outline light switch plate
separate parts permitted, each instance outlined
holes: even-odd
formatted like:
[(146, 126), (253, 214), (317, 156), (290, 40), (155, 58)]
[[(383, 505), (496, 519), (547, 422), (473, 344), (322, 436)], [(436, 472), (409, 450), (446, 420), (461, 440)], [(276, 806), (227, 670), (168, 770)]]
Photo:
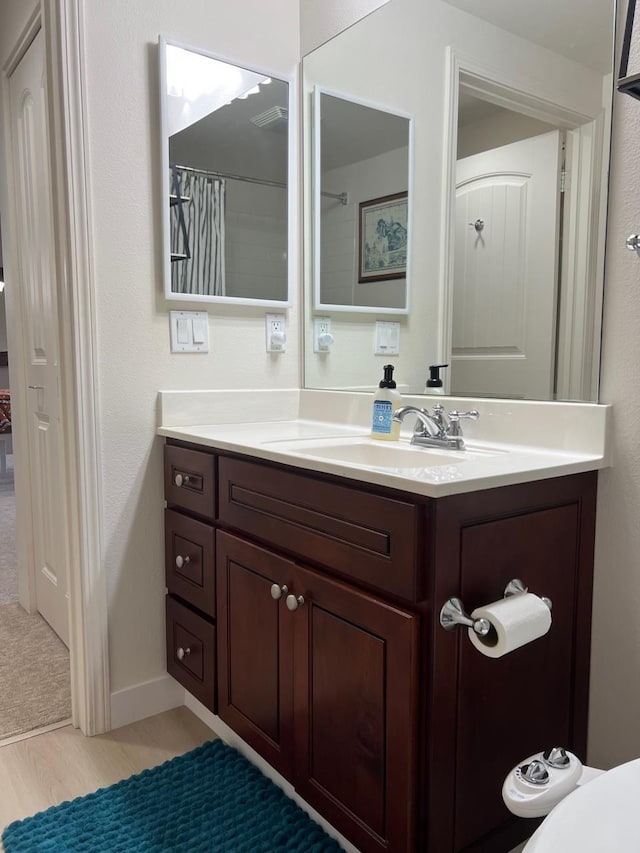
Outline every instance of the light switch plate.
[(394, 322), (377, 321), (375, 325), (374, 355), (399, 355), (400, 351), (400, 323)]
[(172, 353), (195, 352), (209, 352), (209, 345), (208, 313), (204, 312), (186, 311), (170, 311), (170, 337)]

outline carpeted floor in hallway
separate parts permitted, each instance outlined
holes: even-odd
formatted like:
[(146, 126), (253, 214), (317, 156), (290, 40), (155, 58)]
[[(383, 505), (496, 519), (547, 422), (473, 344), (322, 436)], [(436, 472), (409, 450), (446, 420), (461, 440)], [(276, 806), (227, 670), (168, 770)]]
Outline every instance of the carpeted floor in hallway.
[(31, 731), (70, 718), (71, 712), (69, 655), (67, 648), (39, 614), (30, 615), (18, 604), (18, 577), (15, 532), (15, 498), (13, 486), (13, 468), (9, 465), (6, 475), (0, 475), (0, 650), (0, 740)]

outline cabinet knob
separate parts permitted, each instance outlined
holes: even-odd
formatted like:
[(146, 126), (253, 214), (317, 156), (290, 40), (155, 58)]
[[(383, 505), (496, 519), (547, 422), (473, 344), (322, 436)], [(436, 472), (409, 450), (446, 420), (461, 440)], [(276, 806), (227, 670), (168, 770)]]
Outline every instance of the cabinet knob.
[(302, 595), (296, 596), (292, 594), (289, 594), (286, 599), (286, 605), (289, 610), (293, 612), (297, 610), (299, 606), (303, 606), (305, 604), (305, 600)]
[(190, 481), (189, 475), (185, 474), (177, 473), (174, 478), (174, 484), (178, 487), (182, 487), (183, 485), (187, 485)]
[(288, 592), (288, 587), (285, 585), (281, 586), (275, 583), (271, 587), (271, 595), (274, 600), (279, 600), (282, 596)]
[(177, 555), (175, 559), (175, 564), (178, 569), (181, 569), (184, 565), (188, 565), (190, 562), (190, 557), (188, 556), (182, 557), (181, 555)]
[(185, 649), (181, 647), (180, 646), (177, 650), (176, 655), (178, 659), (178, 660), (182, 661), (185, 657), (190, 655), (192, 650), (188, 647)]

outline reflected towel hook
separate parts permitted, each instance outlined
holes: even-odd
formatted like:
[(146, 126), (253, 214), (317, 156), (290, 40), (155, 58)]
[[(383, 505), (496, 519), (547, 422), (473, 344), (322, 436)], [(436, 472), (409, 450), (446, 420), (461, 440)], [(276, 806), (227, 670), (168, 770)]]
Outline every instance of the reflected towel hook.
[(474, 227), (477, 233), (481, 233), (483, 230), (485, 225), (485, 221), (481, 219), (478, 219), (474, 222), (469, 223), (469, 227), (470, 226)]

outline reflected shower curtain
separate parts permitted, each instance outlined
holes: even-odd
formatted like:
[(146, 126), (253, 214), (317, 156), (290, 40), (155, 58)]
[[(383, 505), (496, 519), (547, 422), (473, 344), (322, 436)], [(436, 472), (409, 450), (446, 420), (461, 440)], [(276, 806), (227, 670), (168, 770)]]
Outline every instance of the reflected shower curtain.
[(181, 203), (172, 203), (170, 210), (170, 227), (172, 260), (171, 265), (172, 293), (225, 296), (225, 273), (224, 250), (225, 224), (225, 180), (177, 168), (172, 168), (170, 176), (171, 193), (187, 199)]

